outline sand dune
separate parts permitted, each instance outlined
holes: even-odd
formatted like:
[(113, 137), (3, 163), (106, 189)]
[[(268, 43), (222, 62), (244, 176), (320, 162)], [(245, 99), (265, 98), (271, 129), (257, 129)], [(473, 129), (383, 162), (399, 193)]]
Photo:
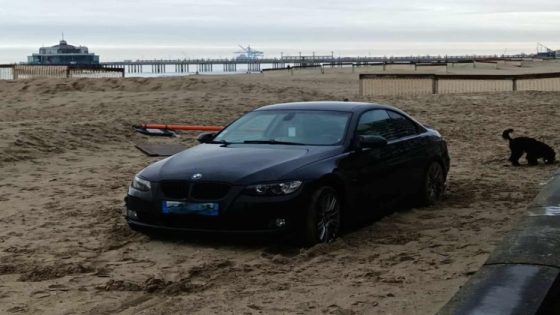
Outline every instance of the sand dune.
[[(358, 96), (357, 74), (348, 70), (328, 69), (323, 76), (317, 71), (252, 75), (141, 79), (89, 79), (0, 81), (0, 223), (0, 313), (85, 314), (254, 313), (427, 314), (436, 312), (485, 260), (495, 245), (524, 213), (524, 208), (557, 165), (512, 168), (507, 162), (508, 148), (499, 136), (505, 128), (514, 128), (517, 135), (530, 134), (560, 149), (560, 126), (552, 120), (560, 114), (560, 93), (538, 92), (416, 96), (363, 99)], [(393, 104), (439, 129), (448, 141), (452, 160), (447, 198), (438, 206), (400, 211), (347, 234), (334, 243), (306, 249), (297, 248), (279, 240), (266, 240), (196, 237), (181, 239), (153, 239), (129, 230), (121, 216), (126, 187), (135, 173), (154, 160), (134, 149), (134, 143), (153, 140), (133, 132), (132, 125), (141, 122), (187, 123), (219, 125), (225, 124), (244, 112), (269, 103), (308, 100), (340, 100), (346, 97), (355, 100), (373, 101)], [(193, 145), (195, 134), (183, 134), (180, 138), (163, 140)]]

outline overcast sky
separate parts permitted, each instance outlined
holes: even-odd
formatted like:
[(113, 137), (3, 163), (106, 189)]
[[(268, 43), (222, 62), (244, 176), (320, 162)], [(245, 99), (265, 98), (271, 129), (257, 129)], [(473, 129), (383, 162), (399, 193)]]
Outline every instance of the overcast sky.
[(495, 1), (473, 0), (453, 1), (411, 0), (395, 1), (355, 0), (351, 1), (311, 0), (306, 1), (284, 0), (267, 1), (247, 0), (96, 0), (92, 1), (68, 0), (0, 0), (0, 63), (23, 61), (42, 45), (51, 46), (59, 41), (63, 31), (69, 44), (84, 45), (100, 56), (102, 61), (145, 58), (233, 57), (238, 44), (249, 45), (265, 52), (265, 56), (276, 57), (283, 53), (289, 55), (303, 54), (336, 55), (436, 55), (535, 52), (538, 41), (554, 49), (560, 49), (560, 0), (525, 0)]

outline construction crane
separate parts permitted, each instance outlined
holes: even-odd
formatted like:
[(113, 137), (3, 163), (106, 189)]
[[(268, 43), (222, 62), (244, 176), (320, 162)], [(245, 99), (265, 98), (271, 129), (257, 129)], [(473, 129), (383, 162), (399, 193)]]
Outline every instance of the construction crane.
[(238, 51), (233, 53), (238, 54), (237, 59), (258, 59), (258, 58), (263, 56), (265, 54), (261, 51), (259, 51), (252, 49), (249, 44), (246, 48), (241, 45), (238, 46), (242, 49), (242, 51)]
[(539, 54), (544, 53), (548, 53), (553, 52), (553, 50), (540, 43), (537, 43), (537, 53)]

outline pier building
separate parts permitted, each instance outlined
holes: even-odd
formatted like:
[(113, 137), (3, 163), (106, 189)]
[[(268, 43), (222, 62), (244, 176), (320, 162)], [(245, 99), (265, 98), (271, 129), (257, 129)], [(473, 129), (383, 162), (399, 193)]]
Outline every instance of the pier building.
[(39, 53), (34, 53), (28, 57), (28, 64), (39, 65), (99, 65), (99, 56), (88, 52), (88, 48), (84, 46), (76, 46), (70, 45), (63, 39), (58, 43), (60, 44), (49, 47), (42, 47), (39, 49)]

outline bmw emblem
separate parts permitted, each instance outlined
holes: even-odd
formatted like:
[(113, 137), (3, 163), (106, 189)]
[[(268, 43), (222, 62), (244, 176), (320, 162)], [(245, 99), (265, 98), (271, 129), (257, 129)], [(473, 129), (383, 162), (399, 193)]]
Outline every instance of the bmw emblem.
[(196, 173), (192, 175), (191, 178), (193, 180), (198, 180), (202, 178), (202, 174), (200, 173)]

